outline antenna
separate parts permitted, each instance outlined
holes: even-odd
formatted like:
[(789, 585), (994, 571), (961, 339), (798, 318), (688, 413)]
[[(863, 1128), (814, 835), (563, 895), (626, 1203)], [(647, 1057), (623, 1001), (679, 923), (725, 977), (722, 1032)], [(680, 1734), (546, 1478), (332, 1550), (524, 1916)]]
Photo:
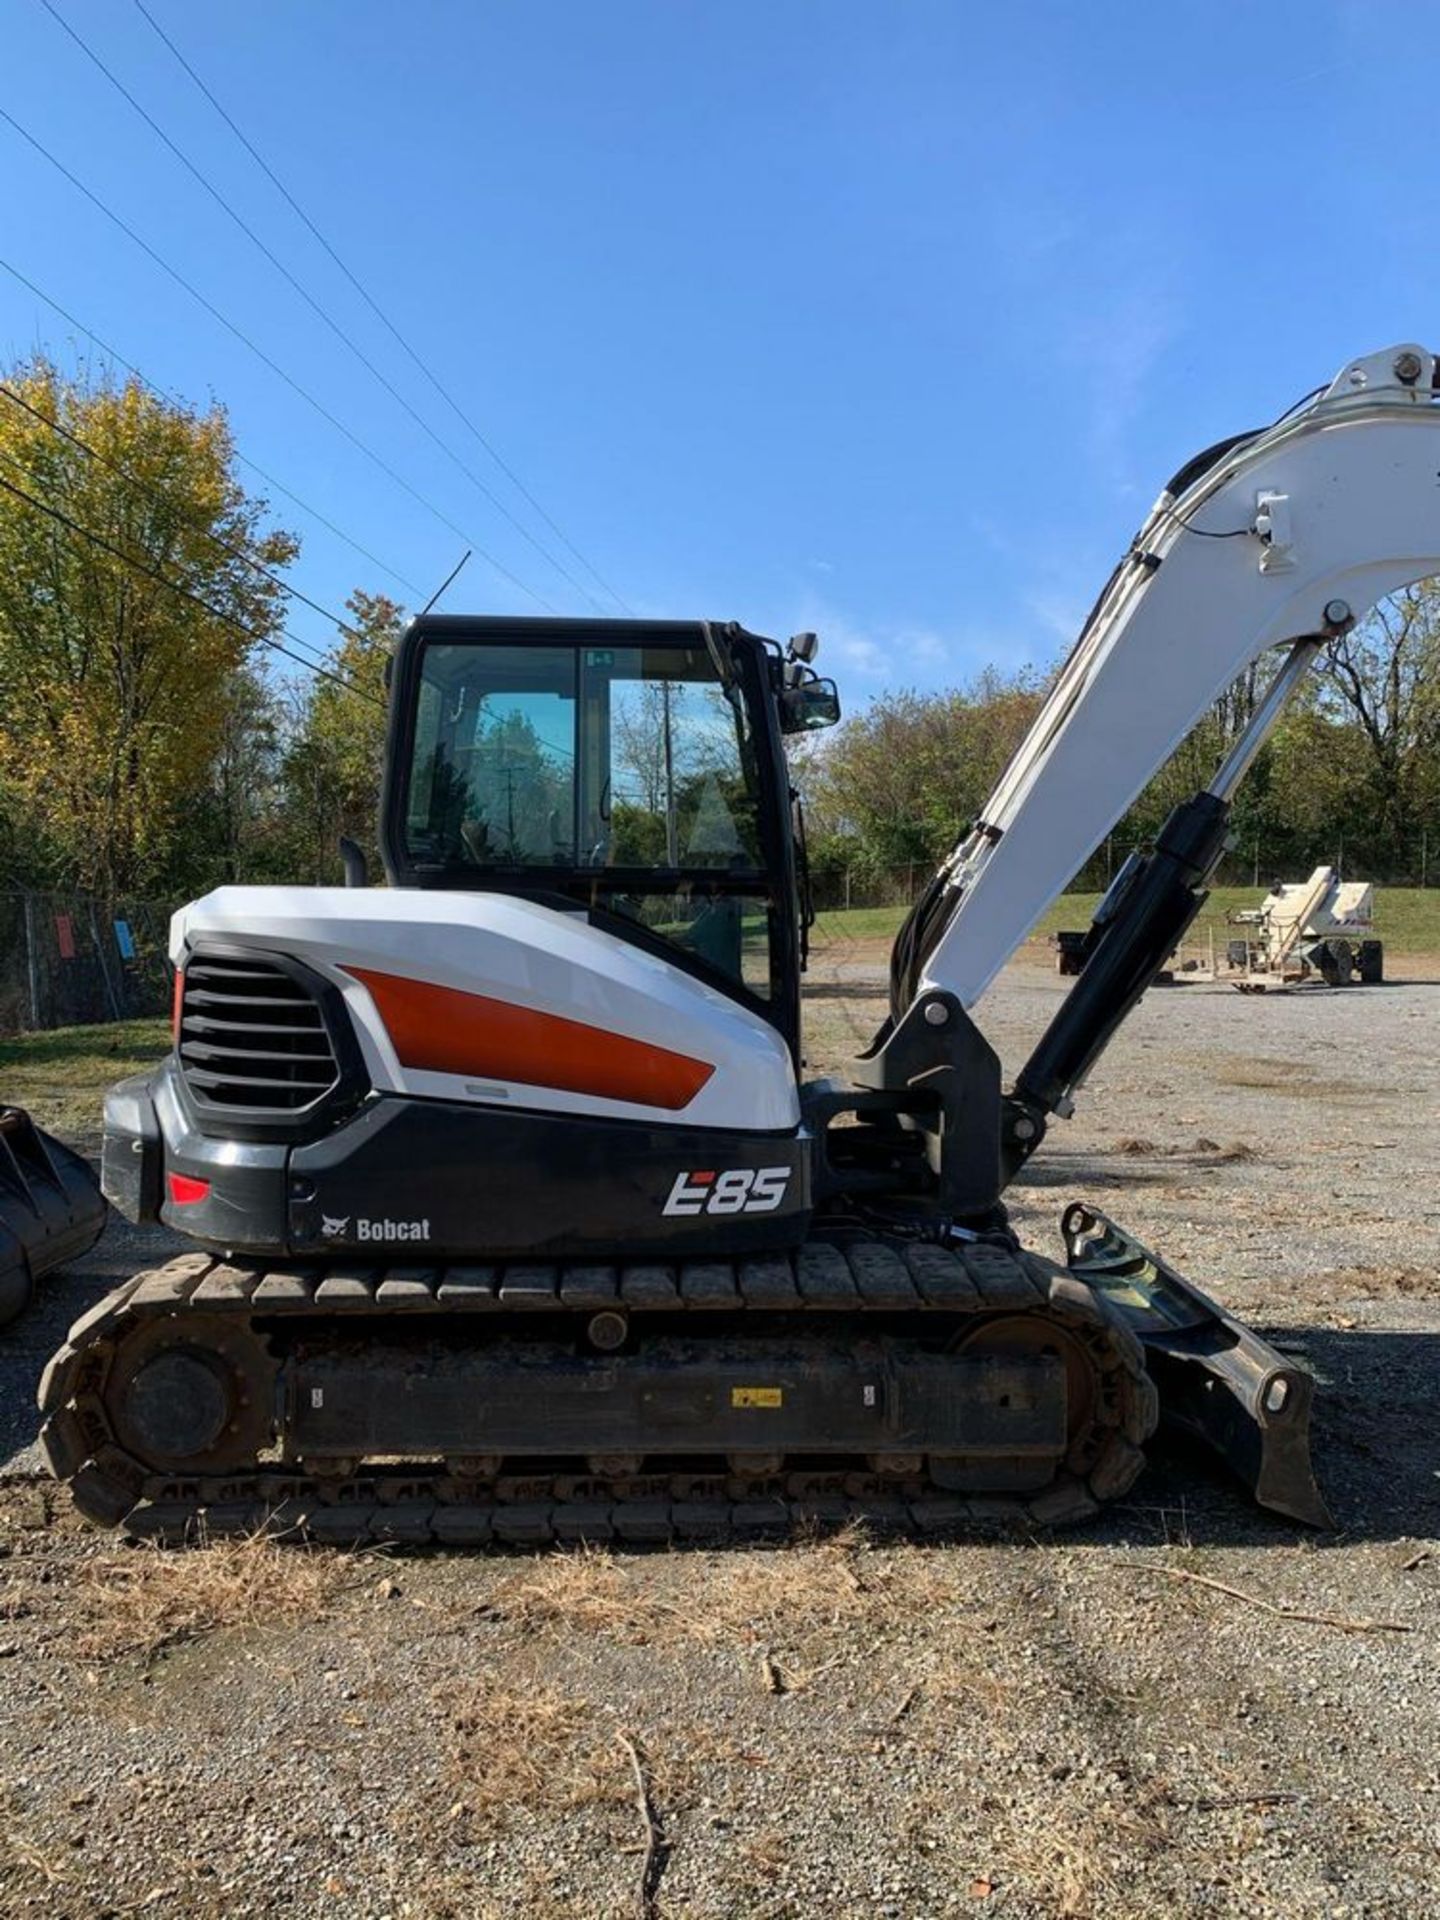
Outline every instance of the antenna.
[(472, 549), (467, 549), (450, 573), (423, 608), (421, 617), (429, 613), (454, 581), (472, 556)]

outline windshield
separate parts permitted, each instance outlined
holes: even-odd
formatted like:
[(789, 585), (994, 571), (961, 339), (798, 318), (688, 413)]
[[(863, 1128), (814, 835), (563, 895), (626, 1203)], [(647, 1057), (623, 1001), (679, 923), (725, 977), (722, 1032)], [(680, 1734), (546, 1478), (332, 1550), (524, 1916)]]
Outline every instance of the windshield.
[(592, 647), (584, 645), (428, 643), (423, 650), (405, 815), (407, 850), (416, 861), (486, 868), (646, 869), (754, 872), (763, 866), (758, 836), (757, 774), (742, 704), (723, 689), (704, 647)]

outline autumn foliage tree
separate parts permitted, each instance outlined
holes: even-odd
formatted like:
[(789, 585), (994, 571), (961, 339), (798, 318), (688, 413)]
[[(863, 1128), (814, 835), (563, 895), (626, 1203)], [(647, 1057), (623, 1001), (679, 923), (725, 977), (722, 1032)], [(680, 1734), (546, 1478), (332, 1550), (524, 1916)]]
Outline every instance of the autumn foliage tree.
[(43, 851), (47, 879), (73, 883), (111, 898), (164, 880), (183, 802), (209, 778), (216, 750), (218, 711), (228, 702), (233, 679), (280, 625), (283, 593), (267, 571), (286, 566), (299, 550), (293, 535), (266, 525), (266, 506), (236, 481), (230, 428), (222, 408), (198, 412), (160, 397), (137, 381), (70, 379), (41, 358), (9, 371), (0, 394), (0, 802), (16, 864)]
[(1028, 670), (1008, 677), (988, 669), (967, 685), (930, 695), (907, 690), (885, 693), (847, 720), (839, 732), (802, 755), (801, 779), (816, 853), (848, 851), (849, 860), (864, 871), (934, 863), (953, 844), (978, 811), (1031, 723), (1043, 696), (1043, 681)]

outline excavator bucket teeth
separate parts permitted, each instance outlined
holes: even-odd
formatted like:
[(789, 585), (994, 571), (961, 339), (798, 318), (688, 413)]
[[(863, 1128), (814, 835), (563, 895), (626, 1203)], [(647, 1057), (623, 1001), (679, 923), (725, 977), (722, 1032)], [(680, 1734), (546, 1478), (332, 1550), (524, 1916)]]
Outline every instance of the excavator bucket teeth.
[(106, 1206), (83, 1158), (38, 1129), (29, 1115), (19, 1109), (0, 1107), (0, 1327), (20, 1314), (29, 1302), (35, 1281), (45, 1272), (81, 1255), (94, 1244), (104, 1224)]
[(1077, 1203), (1068, 1208), (1061, 1223), (1069, 1267), (1113, 1307), (1142, 1341), (1165, 1419), (1215, 1448), (1261, 1505), (1311, 1526), (1330, 1527), (1334, 1524), (1314, 1476), (1309, 1446), (1313, 1379), (1102, 1213)]

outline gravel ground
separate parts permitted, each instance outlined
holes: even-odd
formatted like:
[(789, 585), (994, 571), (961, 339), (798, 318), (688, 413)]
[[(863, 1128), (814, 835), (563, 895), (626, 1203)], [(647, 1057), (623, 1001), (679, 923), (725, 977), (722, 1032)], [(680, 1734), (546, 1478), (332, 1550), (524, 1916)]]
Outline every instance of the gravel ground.
[[(98, 1289), (166, 1253), (165, 1238), (118, 1227), (0, 1343), (0, 1913), (606, 1917), (636, 1912), (647, 1838), (632, 1771), (637, 1759), (661, 1836), (655, 1913), (666, 1916), (1150, 1916), (1418, 1916), (1440, 1911), (1440, 1417), (1440, 1047), (1440, 983), (1252, 999), (1197, 985), (1152, 992), (1015, 1198), (1022, 1232), (1050, 1252), (1064, 1201), (1089, 1196), (1312, 1366), (1321, 1379), (1316, 1453), (1339, 1530), (1313, 1536), (1257, 1513), (1204, 1459), (1163, 1445), (1128, 1501), (1092, 1531), (1051, 1539), (925, 1546), (846, 1539), (751, 1551), (343, 1557), (261, 1544), (178, 1554), (126, 1548), (79, 1525), (35, 1468), (32, 1393), (42, 1360)], [(814, 1064), (834, 1067), (883, 1010), (877, 952), (859, 945), (823, 954), (811, 1011)], [(1039, 965), (1011, 967), (980, 1014), (1011, 1067), (1054, 1009), (1060, 984)]]

